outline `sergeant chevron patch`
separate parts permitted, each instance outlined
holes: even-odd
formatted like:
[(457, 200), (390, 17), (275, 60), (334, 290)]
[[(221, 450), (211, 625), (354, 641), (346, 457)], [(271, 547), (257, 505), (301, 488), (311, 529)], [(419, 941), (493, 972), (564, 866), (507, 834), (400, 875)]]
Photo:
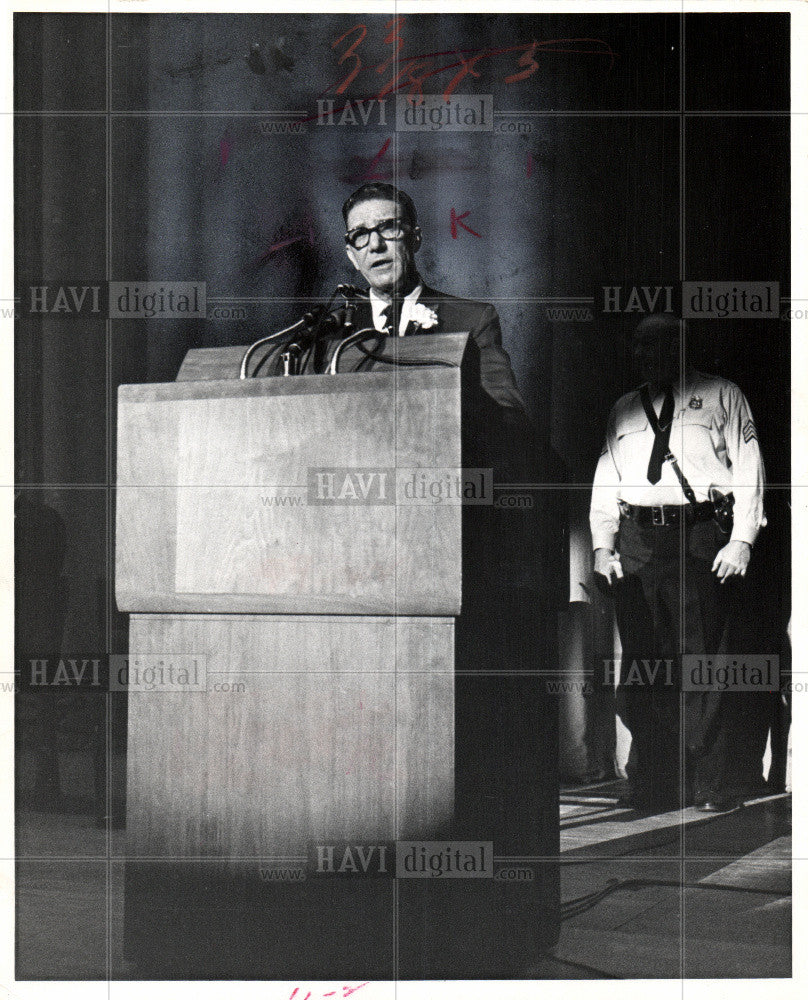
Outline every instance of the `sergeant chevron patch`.
[(749, 441), (753, 439), (758, 440), (756, 428), (752, 420), (748, 419), (745, 424), (742, 431), (745, 443), (749, 443)]

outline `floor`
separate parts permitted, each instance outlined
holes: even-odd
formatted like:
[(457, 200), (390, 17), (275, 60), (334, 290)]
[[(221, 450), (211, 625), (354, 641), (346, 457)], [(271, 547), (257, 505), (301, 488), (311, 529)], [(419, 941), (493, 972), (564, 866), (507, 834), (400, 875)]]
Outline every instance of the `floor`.
[[(622, 782), (562, 790), (562, 903), (564, 915), (560, 941), (554, 953), (559, 978), (572, 978), (576, 965), (580, 979), (601, 976), (623, 978), (775, 978), (791, 976), (791, 795), (764, 796), (727, 815), (710, 815), (693, 809), (643, 817), (616, 805)], [(547, 978), (553, 972), (550, 962), (542, 971)]]
[[(788, 977), (791, 973), (791, 888), (790, 795), (758, 798), (732, 814), (710, 815), (693, 810), (644, 817), (616, 805), (622, 785), (611, 783), (562, 790), (561, 831), (562, 930), (559, 945), (539, 966), (524, 969), (523, 979)], [(18, 814), (17, 885), (17, 975), (19, 979), (107, 979), (129, 979), (130, 971), (122, 956), (124, 831), (98, 829), (90, 816), (29, 812)]]

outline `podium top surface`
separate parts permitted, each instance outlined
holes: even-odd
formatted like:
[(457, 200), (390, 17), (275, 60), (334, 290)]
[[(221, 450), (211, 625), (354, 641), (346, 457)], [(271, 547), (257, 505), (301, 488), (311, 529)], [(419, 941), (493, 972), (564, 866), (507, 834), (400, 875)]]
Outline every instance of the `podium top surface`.
[(291, 377), (223, 378), (187, 379), (172, 382), (121, 384), (118, 388), (119, 403), (175, 401), (202, 399), (249, 398), (273, 396), (337, 396), (343, 394), (361, 395), (365, 397), (382, 396), (389, 399), (391, 393), (399, 394), (439, 385), (446, 387), (459, 383), (459, 368), (424, 367), (353, 373), (301, 375)]
[[(385, 337), (378, 351), (388, 357), (426, 362), (436, 360), (459, 367), (462, 362), (468, 338), (468, 333), (413, 334), (406, 337)], [(238, 378), (242, 358), (249, 345), (192, 349), (187, 352), (177, 376), (177, 381), (213, 380)], [(355, 365), (364, 358), (357, 347), (351, 347), (345, 353), (340, 375), (349, 374)], [(271, 349), (271, 345), (258, 349), (251, 361), (251, 371), (260, 365), (262, 357)], [(389, 367), (381, 362), (372, 362), (371, 371), (377, 372), (390, 371)]]

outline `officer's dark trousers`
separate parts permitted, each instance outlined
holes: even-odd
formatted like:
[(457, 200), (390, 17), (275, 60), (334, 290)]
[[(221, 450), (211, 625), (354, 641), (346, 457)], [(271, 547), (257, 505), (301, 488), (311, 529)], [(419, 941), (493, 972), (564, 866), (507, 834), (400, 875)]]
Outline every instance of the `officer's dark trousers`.
[(625, 518), (621, 521), (618, 547), (625, 577), (613, 587), (618, 627), (623, 650), (617, 696), (618, 713), (632, 735), (631, 777), (633, 790), (660, 807), (674, 808), (694, 799), (702, 801), (736, 795), (734, 759), (749, 701), (740, 692), (681, 691), (681, 654), (729, 652), (727, 638), (740, 607), (741, 581), (736, 578), (721, 585), (711, 571), (715, 555), (728, 539), (713, 520), (648, 528)]

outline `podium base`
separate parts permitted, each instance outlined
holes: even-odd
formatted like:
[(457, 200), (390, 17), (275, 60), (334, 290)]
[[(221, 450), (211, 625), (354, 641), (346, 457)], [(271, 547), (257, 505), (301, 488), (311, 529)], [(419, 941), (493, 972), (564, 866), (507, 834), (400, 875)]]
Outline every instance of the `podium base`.
[(460, 879), (443, 881), (373, 877), (310, 877), (293, 885), (262, 882), (255, 864), (227, 865), (195, 861), (181, 863), (129, 862), (126, 875), (125, 956), (137, 970), (134, 978), (180, 980), (269, 980), (310, 979), (345, 980), (524, 979), (558, 939), (557, 865), (532, 866), (533, 879), (519, 884), (510, 881)]

